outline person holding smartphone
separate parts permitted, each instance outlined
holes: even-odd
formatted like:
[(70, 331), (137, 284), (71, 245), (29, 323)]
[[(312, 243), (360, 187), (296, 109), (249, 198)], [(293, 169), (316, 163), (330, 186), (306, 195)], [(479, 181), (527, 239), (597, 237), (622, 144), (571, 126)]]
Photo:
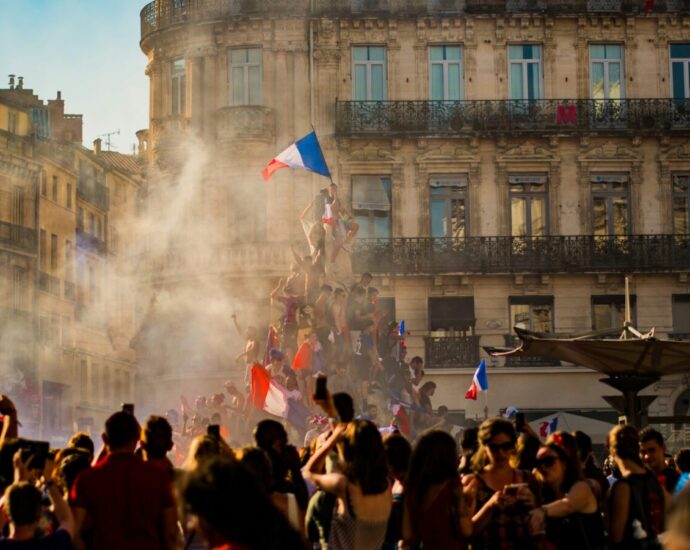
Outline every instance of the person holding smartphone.
[(473, 529), (472, 538), (472, 550), (487, 550), (498, 548), (509, 550), (531, 550), (534, 545), (534, 538), (529, 528), (529, 511), (539, 504), (537, 498), (539, 487), (532, 473), (516, 469), (513, 465), (517, 436), (513, 423), (503, 418), (492, 418), (484, 421), (478, 431), (479, 448), (472, 461), (473, 473), (463, 478), (464, 489), (476, 494), (476, 511), (472, 518)]

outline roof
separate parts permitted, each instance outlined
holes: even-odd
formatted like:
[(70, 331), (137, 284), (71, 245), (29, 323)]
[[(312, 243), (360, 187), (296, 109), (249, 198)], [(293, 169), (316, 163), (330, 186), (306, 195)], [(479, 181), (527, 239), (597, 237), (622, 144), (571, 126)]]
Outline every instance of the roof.
[(97, 155), (116, 169), (128, 174), (142, 174), (142, 165), (141, 165), (138, 157), (133, 155), (128, 155), (111, 151), (102, 151)]

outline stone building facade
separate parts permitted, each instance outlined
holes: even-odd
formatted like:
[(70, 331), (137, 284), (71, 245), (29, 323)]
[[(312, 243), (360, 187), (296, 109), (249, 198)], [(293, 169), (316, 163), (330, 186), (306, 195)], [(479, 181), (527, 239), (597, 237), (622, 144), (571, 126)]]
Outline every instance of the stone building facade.
[[(410, 331), (409, 352), (424, 356), (429, 378), (438, 382), (434, 404), (445, 404), (467, 418), (482, 416), (485, 403), (462, 399), (484, 347), (513, 345), (512, 326), (571, 335), (624, 323), (624, 278), (630, 277), (633, 322), (642, 329), (656, 327), (657, 334), (686, 339), (690, 332), (689, 231), (690, 193), (690, 8), (684, 1), (657, 1), (651, 13), (643, 13), (643, 2), (596, 0), (567, 2), (503, 0), (396, 0), (281, 2), (277, 0), (229, 1), (156, 0), (141, 10), (142, 48), (149, 61), (151, 125), (146, 140), (151, 163), (170, 167), (183, 129), (205, 143), (213, 160), (206, 175), (215, 198), (211, 211), (220, 229), (220, 281), (242, 308), (264, 318), (269, 313), (258, 308), (277, 276), (287, 269), (287, 243), (304, 239), (297, 215), (326, 180), (296, 171), (277, 174), (267, 186), (260, 181), (259, 170), (280, 150), (315, 127), (335, 180), (362, 227), (353, 259), (356, 272), (372, 271), (377, 286)], [(616, 418), (601, 396), (614, 392), (599, 382), (600, 375), (577, 366), (489, 359), (490, 412), (513, 404), (535, 418), (567, 410), (599, 418)], [(690, 377), (666, 378), (647, 391), (658, 396), (651, 409), (658, 414), (687, 413)]]
[[(60, 439), (79, 429), (96, 429), (119, 402), (133, 400), (136, 358), (129, 342), (133, 335), (134, 295), (118, 292), (119, 287), (130, 283), (116, 272), (135, 240), (128, 234), (136, 213), (135, 206), (142, 175), (141, 167), (134, 158), (116, 153), (89, 150), (82, 147), (82, 117), (64, 113), (64, 101), (60, 95), (46, 103), (12, 78), (9, 88), (0, 90), (0, 132), (3, 142), (0, 164), (0, 226), (2, 230), (2, 268), (0, 278), (2, 316), (0, 374), (1, 391), (16, 400), (26, 436)], [(114, 247), (120, 232), (125, 233), (127, 246)], [(124, 194), (130, 197), (126, 204), (121, 200)]]

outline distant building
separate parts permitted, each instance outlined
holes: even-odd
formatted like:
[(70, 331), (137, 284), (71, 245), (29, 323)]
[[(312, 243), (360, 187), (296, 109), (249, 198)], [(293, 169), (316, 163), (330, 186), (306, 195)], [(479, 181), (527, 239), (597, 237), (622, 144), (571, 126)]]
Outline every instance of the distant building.
[[(266, 186), (257, 172), (280, 150), (315, 126), (332, 171), (361, 228), (353, 258), (356, 272), (370, 271), (395, 318), (407, 321), (410, 353), (424, 356), (429, 378), (439, 383), (433, 403), (446, 405), (467, 418), (483, 417), (484, 403), (462, 399), (484, 346), (512, 346), (514, 325), (542, 332), (577, 333), (623, 325), (625, 275), (632, 276), (632, 319), (642, 330), (655, 326), (658, 335), (690, 340), (690, 117), (690, 11), (684, 2), (657, 2), (651, 14), (643, 14), (644, 1), (425, 0), (192, 2), (184, 0), (155, 0), (141, 11), (141, 46), (148, 58), (151, 95), (147, 153), (152, 163), (174, 172), (183, 131), (199, 136), (214, 159), (207, 177), (214, 203), (206, 212), (222, 228), (217, 255), (208, 263), (240, 307), (264, 317), (267, 291), (288, 268), (287, 243), (304, 239), (297, 215), (327, 180), (295, 171), (280, 173)], [(535, 418), (561, 409), (610, 419), (616, 416), (601, 396), (615, 393), (585, 368), (535, 361), (490, 361), (489, 411), (513, 404)], [(657, 397), (651, 411), (662, 415), (689, 404), (690, 381), (676, 376), (649, 388)], [(174, 262), (153, 277), (160, 282), (176, 273)]]
[(77, 427), (98, 429), (104, 419), (120, 402), (132, 400), (136, 370), (134, 353), (129, 344), (134, 331), (134, 295), (121, 286), (130, 282), (117, 274), (118, 267), (133, 242), (132, 227), (143, 169), (131, 156), (101, 151), (99, 139), (93, 152), (82, 147), (82, 116), (65, 114), (61, 95), (45, 104), (19, 81), (11, 80), (9, 88), (0, 90), (0, 216), (2, 264), (0, 275), (2, 323), (0, 331), (0, 390), (17, 400), (25, 435), (40, 437), (65, 437)]

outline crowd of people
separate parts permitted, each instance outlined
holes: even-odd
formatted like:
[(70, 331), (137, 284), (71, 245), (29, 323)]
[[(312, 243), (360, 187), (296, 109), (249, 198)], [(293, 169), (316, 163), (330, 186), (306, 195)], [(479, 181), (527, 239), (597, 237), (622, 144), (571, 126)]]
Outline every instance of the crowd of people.
[(253, 426), (251, 444), (234, 447), (216, 430), (194, 437), (183, 463), (174, 465), (173, 427), (163, 416), (150, 416), (142, 428), (130, 408), (113, 413), (105, 423), (101, 445), (85, 432), (75, 434), (64, 449), (49, 449), (20, 437), (16, 412), (5, 396), (0, 402), (4, 428), (0, 451), (0, 483), (3, 495), (0, 505), (0, 549), (209, 549), (220, 550), (287, 549), (432, 549), (513, 550), (650, 549), (687, 550), (690, 546), (690, 448), (669, 457), (660, 432), (621, 424), (610, 430), (607, 443), (609, 455), (602, 470), (593, 458), (591, 439), (584, 433), (555, 432), (542, 441), (528, 428), (502, 417), (489, 418), (455, 438), (442, 429), (425, 429), (413, 441), (394, 430), (385, 434), (373, 421), (356, 417), (354, 400), (348, 393), (325, 393), (314, 400), (327, 419), (326, 427), (307, 447), (292, 446), (283, 422), (266, 417)]

